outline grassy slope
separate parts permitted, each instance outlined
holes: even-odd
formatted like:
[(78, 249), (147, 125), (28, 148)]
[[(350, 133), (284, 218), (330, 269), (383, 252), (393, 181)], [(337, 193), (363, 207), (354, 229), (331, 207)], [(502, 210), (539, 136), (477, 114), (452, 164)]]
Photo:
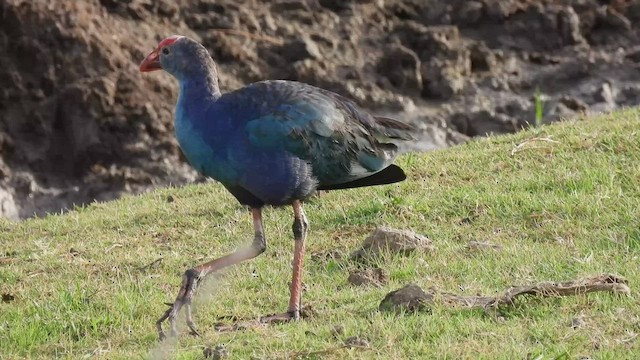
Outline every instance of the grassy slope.
[[(390, 283), (383, 288), (353, 288), (346, 284), (347, 272), (357, 266), (351, 261), (334, 262), (307, 256), (305, 282), (308, 287), (304, 300), (319, 312), (312, 319), (298, 323), (231, 333), (218, 333), (212, 329), (217, 317), (231, 314), (250, 318), (286, 308), (292, 244), (290, 209), (267, 209), (265, 217), (269, 248), (265, 255), (226, 272), (226, 276), (210, 282), (195, 314), (203, 339), (182, 335), (172, 356), (182, 359), (200, 359), (203, 345), (226, 344), (232, 358), (283, 358), (295, 352), (320, 350), (340, 345), (347, 336), (368, 337), (372, 348), (334, 351), (324, 358), (398, 358), (402, 357), (493, 358), (561, 357), (632, 358), (631, 353), (640, 351), (640, 338), (625, 342), (640, 331), (640, 303), (635, 291), (630, 299), (601, 292), (577, 297), (522, 300), (500, 322), (479, 312), (436, 307), (432, 314), (396, 316), (377, 312), (378, 301), (388, 292), (409, 282), (462, 294), (492, 294), (511, 285), (548, 280), (565, 280), (602, 272), (614, 272), (629, 278), (633, 292), (639, 282), (640, 226), (640, 111), (632, 110), (600, 118), (545, 127), (511, 136), (482, 139), (458, 148), (404, 157), (399, 162), (409, 173), (409, 180), (399, 185), (327, 193), (305, 206), (312, 226), (307, 255), (334, 250), (347, 254), (378, 224), (411, 229), (430, 236), (438, 247), (435, 253), (382, 257), (377, 264), (390, 272)], [(104, 204), (96, 204), (67, 214), (17, 223), (1, 223), (0, 252), (16, 259), (0, 261), (0, 293), (15, 294), (15, 301), (0, 304), (0, 358), (78, 358), (89, 355), (110, 358), (147, 358), (156, 344), (155, 320), (173, 299), (183, 270), (209, 257), (222, 255), (252, 237), (250, 217), (217, 183), (157, 191)], [(489, 241), (502, 246), (502, 250), (470, 253), (463, 248), (469, 240)], [(551, 136), (556, 142), (532, 142), (512, 156), (514, 146), (530, 138)], [(345, 327), (345, 333), (334, 338), (330, 330), (339, 323)], [(585, 323), (573, 330), (571, 320), (581, 316)], [(162, 261), (146, 270), (139, 269), (161, 257)]]

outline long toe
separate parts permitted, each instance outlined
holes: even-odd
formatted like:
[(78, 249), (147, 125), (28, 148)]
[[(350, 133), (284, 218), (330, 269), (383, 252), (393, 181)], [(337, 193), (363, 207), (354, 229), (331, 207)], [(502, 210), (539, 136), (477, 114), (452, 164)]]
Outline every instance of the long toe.
[(199, 332), (197, 330), (194, 322), (192, 318), (192, 309), (191, 304), (187, 304), (185, 305), (186, 319), (186, 323), (190, 330), (192, 335), (199, 336), (201, 336)]
[(259, 321), (264, 324), (275, 324), (284, 323), (300, 319), (299, 312), (286, 312), (278, 314), (274, 314), (261, 317)]
[(168, 319), (170, 330), (171, 337), (177, 337), (178, 333), (177, 328), (177, 319), (180, 311), (184, 306), (186, 314), (186, 321), (189, 328), (193, 334), (199, 335), (192, 320), (191, 301), (197, 287), (199, 273), (191, 268), (185, 272), (181, 286), (176, 299), (173, 304), (170, 304), (170, 308), (160, 317), (156, 323), (160, 340), (164, 340), (166, 336), (162, 328), (162, 323)]

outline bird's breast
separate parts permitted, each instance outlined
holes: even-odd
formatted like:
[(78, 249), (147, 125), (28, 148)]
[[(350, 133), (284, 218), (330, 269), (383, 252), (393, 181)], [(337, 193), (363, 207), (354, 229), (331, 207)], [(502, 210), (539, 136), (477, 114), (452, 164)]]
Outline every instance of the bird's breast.
[(238, 175), (234, 169), (225, 163), (223, 151), (219, 150), (224, 148), (225, 144), (222, 144), (216, 133), (211, 131), (207, 132), (206, 129), (198, 128), (195, 123), (181, 113), (176, 111), (175, 134), (181, 149), (187, 160), (195, 169), (204, 175), (222, 182), (234, 182)]

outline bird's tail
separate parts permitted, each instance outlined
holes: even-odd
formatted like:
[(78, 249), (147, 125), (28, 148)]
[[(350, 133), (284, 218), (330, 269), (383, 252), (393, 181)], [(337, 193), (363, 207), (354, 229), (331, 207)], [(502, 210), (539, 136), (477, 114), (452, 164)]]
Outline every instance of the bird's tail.
[(412, 124), (385, 117), (375, 117), (375, 121), (381, 134), (379, 141), (392, 143), (398, 147), (400, 153), (415, 152), (424, 152), (434, 150), (440, 148), (436, 143), (433, 138)]

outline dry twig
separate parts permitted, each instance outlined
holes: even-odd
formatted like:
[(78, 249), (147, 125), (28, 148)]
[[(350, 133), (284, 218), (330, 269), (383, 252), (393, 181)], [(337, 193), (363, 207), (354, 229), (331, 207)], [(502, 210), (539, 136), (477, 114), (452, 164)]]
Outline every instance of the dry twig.
[[(561, 142), (551, 139), (550, 137), (546, 137), (542, 138), (540, 137), (536, 137), (538, 138), (533, 138), (526, 140), (523, 142), (517, 145), (513, 148), (511, 152), (511, 156), (513, 156), (518, 152), (523, 151), (521, 150), (527, 149), (526, 145), (536, 142), (543, 142), (554, 143), (558, 144)], [(545, 148), (547, 147), (541, 146), (537, 147), (529, 147), (529, 149), (538, 149)]]
[(449, 305), (483, 309), (496, 308), (502, 305), (510, 305), (514, 304), (516, 298), (523, 295), (532, 295), (545, 297), (556, 296), (561, 296), (582, 295), (590, 292), (603, 291), (607, 291), (626, 295), (630, 295), (630, 289), (625, 278), (613, 274), (604, 274), (596, 276), (572, 281), (560, 282), (543, 282), (534, 285), (513, 287), (509, 289), (502, 294), (494, 297), (474, 296), (460, 296), (453, 294), (445, 293), (437, 294), (440, 299)]
[(160, 263), (163, 259), (163, 257), (161, 257), (144, 266), (140, 267), (139, 268), (140, 271), (145, 271), (155, 266)]
[(17, 258), (13, 257), (0, 257), (0, 264), (9, 263), (13, 262), (17, 260)]

